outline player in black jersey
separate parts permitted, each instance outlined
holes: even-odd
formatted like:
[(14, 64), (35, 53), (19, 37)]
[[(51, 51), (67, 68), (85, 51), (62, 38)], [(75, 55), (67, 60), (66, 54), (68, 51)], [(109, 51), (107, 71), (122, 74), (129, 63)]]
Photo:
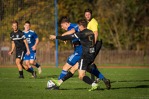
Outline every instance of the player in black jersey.
[(23, 58), (25, 54), (29, 55), (30, 53), (26, 38), (25, 37), (24, 33), (18, 29), (18, 23), (17, 21), (13, 21), (12, 26), (13, 31), (10, 33), (10, 37), (12, 42), (12, 47), (10, 51), (7, 53), (10, 55), (12, 54), (15, 48), (16, 48), (16, 61), (15, 61), (19, 71), (20, 76), (18, 77), (20, 78), (24, 78), (23, 72), (23, 68), (24, 68), (29, 72), (33, 74), (34, 74), (34, 72), (29, 70), (28, 69), (27, 67), (23, 66)]
[[(94, 35), (92, 31), (87, 29), (86, 30), (87, 24), (86, 20), (79, 20), (78, 23), (80, 31), (80, 32), (72, 34), (74, 35), (60, 36), (56, 36), (52, 35), (50, 36), (52, 40), (53, 39), (69, 40), (70, 40), (74, 38), (78, 38), (80, 41), (83, 48), (83, 50), (82, 48), (83, 52), (81, 58), (79, 62), (79, 70), (78, 68), (79, 75), (79, 79), (83, 80), (86, 83), (92, 86), (92, 88), (88, 91), (96, 90), (98, 88), (98, 84), (97, 84), (91, 80), (87, 75), (86, 77), (86, 70), (91, 63), (93, 62), (95, 53), (95, 47), (94, 49), (95, 42)], [(53, 82), (58, 86), (60, 85), (56, 82)]]

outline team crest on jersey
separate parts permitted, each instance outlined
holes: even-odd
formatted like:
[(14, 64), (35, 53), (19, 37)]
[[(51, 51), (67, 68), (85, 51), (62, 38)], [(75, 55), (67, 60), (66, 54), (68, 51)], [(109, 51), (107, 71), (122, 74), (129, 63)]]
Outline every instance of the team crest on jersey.
[(19, 38), (19, 35), (16, 35), (16, 38)]
[(31, 35), (28, 35), (28, 37), (31, 37)]

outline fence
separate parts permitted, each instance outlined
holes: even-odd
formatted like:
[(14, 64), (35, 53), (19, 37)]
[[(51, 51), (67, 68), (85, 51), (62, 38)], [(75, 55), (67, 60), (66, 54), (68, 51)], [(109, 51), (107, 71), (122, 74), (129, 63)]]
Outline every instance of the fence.
[[(110, 64), (114, 64), (118, 65), (122, 64), (123, 65), (149, 65), (149, 51), (137, 51), (125, 50), (120, 52), (116, 50), (101, 50), (95, 61), (98, 65)], [(55, 63), (55, 50), (50, 47), (48, 43), (43, 43), (41, 44), (43, 47), (38, 48), (37, 53), (37, 61), (42, 64), (47, 66), (56, 64)], [(11, 56), (8, 55), (8, 52), (10, 48), (10, 45), (6, 44), (0, 46), (0, 66), (5, 65), (10, 65), (15, 64), (15, 53)], [(66, 62), (67, 58), (73, 51), (66, 50), (64, 51), (59, 51), (59, 64), (64, 64)]]

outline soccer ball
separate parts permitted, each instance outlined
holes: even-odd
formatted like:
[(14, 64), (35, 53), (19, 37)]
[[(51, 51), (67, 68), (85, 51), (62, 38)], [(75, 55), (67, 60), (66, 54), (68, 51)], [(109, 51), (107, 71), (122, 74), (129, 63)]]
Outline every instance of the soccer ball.
[(55, 86), (55, 85), (50, 79), (47, 83), (47, 88), (51, 88)]

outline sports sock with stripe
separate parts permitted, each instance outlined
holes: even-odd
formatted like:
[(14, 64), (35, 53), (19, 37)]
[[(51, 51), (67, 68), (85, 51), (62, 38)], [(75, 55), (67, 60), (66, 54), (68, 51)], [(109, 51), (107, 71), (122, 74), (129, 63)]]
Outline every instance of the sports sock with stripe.
[(62, 70), (58, 78), (58, 80), (62, 79), (67, 73), (67, 71), (63, 70)]
[(91, 73), (95, 75), (97, 78), (104, 79), (104, 77), (102, 73), (98, 70), (95, 64), (92, 64), (95, 66), (92, 66), (92, 68)]

